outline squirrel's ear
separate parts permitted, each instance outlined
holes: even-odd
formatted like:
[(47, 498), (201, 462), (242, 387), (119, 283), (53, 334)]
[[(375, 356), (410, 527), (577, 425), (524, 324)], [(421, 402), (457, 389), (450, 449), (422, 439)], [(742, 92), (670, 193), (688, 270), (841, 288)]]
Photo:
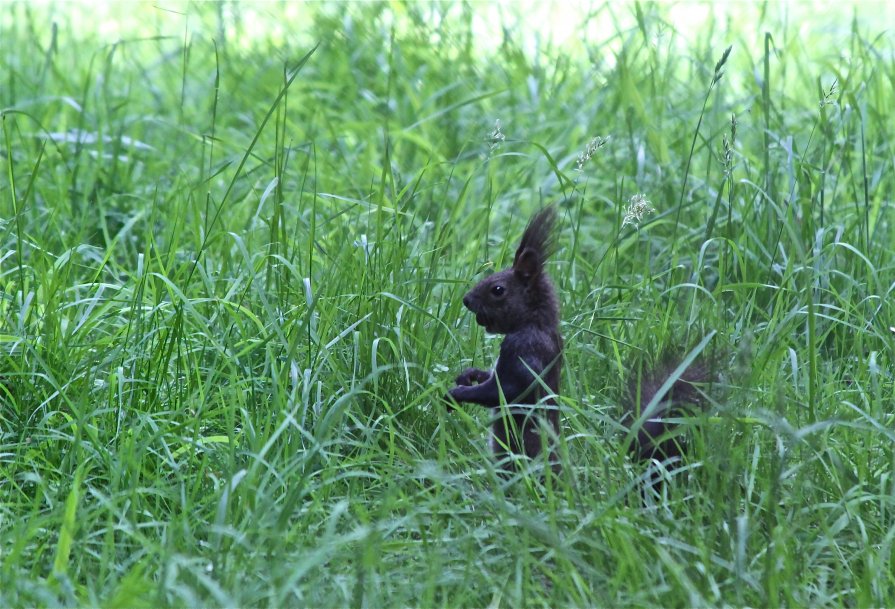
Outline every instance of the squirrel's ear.
[(523, 280), (527, 281), (539, 274), (542, 267), (540, 257), (536, 251), (530, 248), (522, 248), (517, 252), (513, 266), (514, 273)]

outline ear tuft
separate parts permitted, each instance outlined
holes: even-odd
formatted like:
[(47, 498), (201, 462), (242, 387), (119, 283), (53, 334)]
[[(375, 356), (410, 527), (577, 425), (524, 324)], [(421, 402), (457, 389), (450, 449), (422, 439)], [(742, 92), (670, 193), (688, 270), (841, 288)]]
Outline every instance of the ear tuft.
[(529, 222), (523, 235), (516, 253), (513, 265), (514, 270), (522, 277), (531, 277), (540, 273), (546, 260), (553, 251), (553, 230), (556, 218), (556, 211), (552, 205), (544, 208), (534, 215)]

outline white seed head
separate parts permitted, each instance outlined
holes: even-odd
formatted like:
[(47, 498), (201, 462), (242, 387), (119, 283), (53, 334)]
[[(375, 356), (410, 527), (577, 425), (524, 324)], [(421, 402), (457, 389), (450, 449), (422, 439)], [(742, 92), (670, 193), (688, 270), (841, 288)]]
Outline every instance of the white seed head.
[(645, 194), (639, 193), (631, 197), (627, 206), (624, 211), (622, 228), (632, 223), (636, 229), (643, 217), (656, 211), (652, 206), (651, 202), (647, 199)]
[(584, 166), (600, 148), (604, 147), (609, 140), (611, 136), (595, 136), (590, 142), (584, 151), (579, 154), (576, 167), (576, 171), (582, 171)]

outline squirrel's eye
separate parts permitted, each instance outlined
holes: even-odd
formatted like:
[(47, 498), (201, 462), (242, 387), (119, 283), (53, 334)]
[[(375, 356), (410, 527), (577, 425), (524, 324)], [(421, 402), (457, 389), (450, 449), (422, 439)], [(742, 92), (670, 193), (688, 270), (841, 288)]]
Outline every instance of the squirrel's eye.
[(502, 296), (505, 292), (506, 288), (502, 285), (497, 284), (499, 285), (494, 285), (491, 289), (491, 294), (497, 297), (498, 297)]

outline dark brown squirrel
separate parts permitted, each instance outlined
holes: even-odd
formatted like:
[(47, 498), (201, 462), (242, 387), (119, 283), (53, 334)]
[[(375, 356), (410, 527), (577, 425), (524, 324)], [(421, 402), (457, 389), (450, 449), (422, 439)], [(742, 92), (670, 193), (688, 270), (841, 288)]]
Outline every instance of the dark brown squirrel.
[[(543, 266), (553, 250), (553, 231), (556, 219), (555, 208), (548, 206), (536, 213), (528, 223), (511, 267), (483, 279), (464, 296), (463, 303), (476, 317), (476, 322), (489, 332), (505, 334), (494, 370), (467, 368), (456, 379), (456, 385), (448, 394), (454, 401), (474, 403), (497, 410), (503, 404), (509, 405), (492, 423), (492, 450), (504, 469), (513, 470), (512, 460), (520, 455), (532, 458), (540, 455), (546, 442), (549, 447), (549, 459), (554, 472), (559, 468), (555, 448), (560, 433), (559, 414), (556, 398), (559, 393), (563, 343), (559, 327), (559, 302), (554, 287)], [(546, 420), (548, 433), (544, 434)]]

